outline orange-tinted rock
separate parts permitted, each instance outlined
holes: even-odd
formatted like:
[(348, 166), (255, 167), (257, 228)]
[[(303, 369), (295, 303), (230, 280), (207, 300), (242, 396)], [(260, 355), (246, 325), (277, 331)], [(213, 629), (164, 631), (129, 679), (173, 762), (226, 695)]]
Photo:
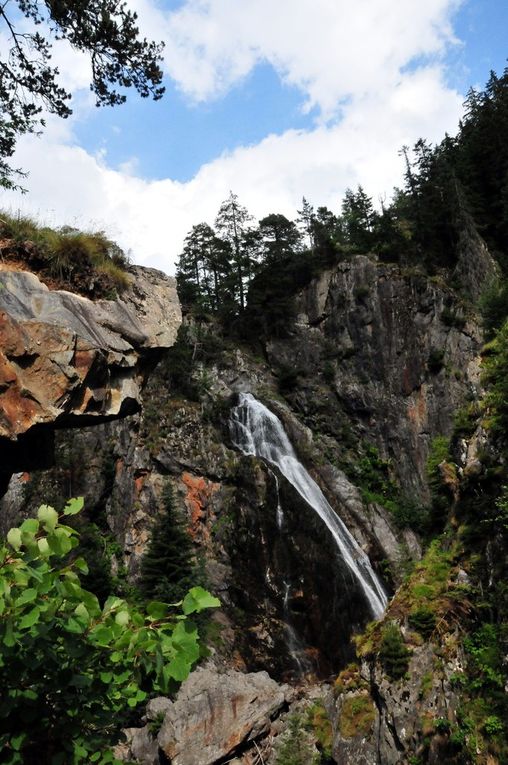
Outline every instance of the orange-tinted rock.
[(189, 530), (193, 538), (205, 532), (205, 528), (202, 523), (205, 517), (205, 512), (209, 505), (213, 495), (218, 489), (220, 484), (212, 482), (205, 478), (199, 476), (195, 476), (185, 471), (182, 475), (182, 481), (187, 489), (186, 493), (185, 502), (190, 514), (190, 526)]
[[(140, 406), (140, 393), (151, 358), (155, 363), (161, 349), (173, 345), (181, 318), (174, 279), (152, 269), (132, 267), (132, 285), (116, 300), (95, 302), (69, 292), (50, 290), (32, 272), (0, 270), (0, 446), (2, 454), (0, 469), (13, 468), (9, 461), (9, 442), (26, 439), (33, 428), (41, 426), (85, 424), (92, 416), (97, 422), (130, 413)], [(22, 470), (24, 466), (18, 462), (23, 449), (18, 446), (15, 469)]]

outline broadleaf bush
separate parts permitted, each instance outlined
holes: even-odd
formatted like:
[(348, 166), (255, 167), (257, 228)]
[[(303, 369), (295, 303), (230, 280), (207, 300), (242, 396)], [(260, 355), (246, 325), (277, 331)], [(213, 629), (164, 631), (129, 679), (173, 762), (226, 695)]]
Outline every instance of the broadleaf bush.
[(0, 545), (0, 739), (1, 762), (9, 764), (72, 765), (86, 762), (107, 763), (116, 762), (111, 749), (130, 712), (144, 702), (149, 693), (169, 694), (186, 678), (200, 654), (197, 628), (189, 617), (207, 608), (219, 606), (219, 601), (200, 587), (192, 588), (181, 603), (171, 605), (159, 603), (149, 604), (145, 611), (112, 594), (101, 607), (96, 596), (82, 587), (81, 576), (87, 573), (86, 561), (76, 555), (79, 538), (78, 532), (64, 523), (65, 517), (79, 513), (83, 500), (71, 500), (60, 515), (51, 506), (41, 505), (36, 519), (28, 519), (7, 534), (6, 541)]

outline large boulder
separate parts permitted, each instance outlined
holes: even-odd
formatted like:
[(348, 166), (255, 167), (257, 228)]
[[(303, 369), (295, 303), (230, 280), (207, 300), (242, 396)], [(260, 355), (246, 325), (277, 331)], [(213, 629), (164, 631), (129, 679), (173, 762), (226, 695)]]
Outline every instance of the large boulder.
[(175, 700), (166, 711), (163, 724), (158, 735), (158, 744), (173, 765), (211, 765), (234, 753), (245, 743), (253, 741), (269, 731), (272, 719), (286, 703), (289, 688), (279, 685), (265, 672), (245, 674), (233, 671), (220, 674), (210, 668), (194, 671), (182, 686)]
[(134, 267), (130, 269), (131, 284), (118, 299), (96, 301), (62, 290), (51, 290), (32, 273), (0, 267), (0, 447), (2, 455), (1, 471), (5, 473), (41, 466), (46, 462), (53, 426), (59, 427), (90, 424), (129, 414), (139, 408), (141, 388), (147, 371), (159, 357), (162, 349), (172, 346), (182, 319), (174, 279), (156, 270)]

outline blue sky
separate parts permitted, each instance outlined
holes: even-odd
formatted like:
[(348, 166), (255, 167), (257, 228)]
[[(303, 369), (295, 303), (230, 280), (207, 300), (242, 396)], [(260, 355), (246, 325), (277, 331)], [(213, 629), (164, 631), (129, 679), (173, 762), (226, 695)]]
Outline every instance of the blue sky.
[(156, 104), (131, 95), (125, 107), (96, 110), (87, 91), (88, 62), (61, 44), (54, 56), (75, 96), (75, 116), (65, 123), (50, 120), (44, 137), (20, 141), (19, 162), (30, 170), (26, 197), (6, 194), (0, 204), (36, 214), (53, 224), (68, 222), (86, 227), (105, 227), (135, 259), (171, 271), (187, 229), (204, 219), (212, 223), (216, 209), (232, 188), (257, 217), (276, 211), (294, 217), (302, 195), (337, 210), (345, 188), (361, 182), (376, 201), (400, 181), (401, 169), (397, 149), (423, 135), (433, 141), (456, 129), (465, 93), (471, 84), (483, 86), (491, 69), (502, 71), (508, 54), (508, 2), (501, 0), (354, 0), (202, 0), (181, 1), (129, 0), (138, 11), (143, 33), (166, 42), (166, 97)]

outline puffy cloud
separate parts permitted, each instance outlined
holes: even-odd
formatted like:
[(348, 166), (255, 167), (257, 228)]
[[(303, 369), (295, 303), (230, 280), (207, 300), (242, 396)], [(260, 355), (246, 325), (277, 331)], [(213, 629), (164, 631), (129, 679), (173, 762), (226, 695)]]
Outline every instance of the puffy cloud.
[(269, 135), (257, 145), (240, 148), (203, 166), (191, 181), (182, 184), (172, 180), (148, 181), (135, 175), (135, 165), (116, 171), (107, 167), (102, 156), (92, 156), (70, 141), (62, 144), (60, 128), (54, 133), (51, 125), (43, 139), (28, 137), (21, 142), (17, 160), (31, 170), (27, 184), (31, 193), (23, 197), (6, 196), (14, 207), (40, 215), (50, 224), (68, 223), (105, 229), (125, 247), (132, 250), (134, 260), (172, 271), (185, 235), (192, 225), (205, 219), (212, 223), (220, 203), (232, 188), (257, 218), (274, 211), (294, 216), (304, 194), (314, 204), (326, 204), (336, 211), (345, 188), (361, 183), (375, 199), (401, 180), (401, 163), (396, 151), (405, 143), (414, 143), (422, 134), (434, 141), (457, 124), (462, 98), (444, 85), (438, 67), (406, 74), (395, 88), (386, 95), (369, 95), (346, 106), (341, 122), (331, 125), (320, 125), (308, 131), (288, 131), (280, 135)]
[[(52, 224), (67, 223), (104, 228), (132, 253), (134, 259), (171, 271), (186, 232), (201, 219), (212, 222), (220, 203), (232, 188), (256, 217), (279, 211), (293, 217), (304, 195), (317, 205), (326, 204), (337, 211), (344, 188), (361, 183), (375, 199), (401, 180), (401, 164), (397, 149), (423, 136), (438, 141), (445, 131), (454, 132), (458, 121), (461, 97), (446, 85), (441, 55), (454, 40), (450, 19), (460, 0), (355, 0), (251, 0), (186, 0), (177, 10), (167, 11), (154, 0), (128, 0), (138, 13), (142, 33), (154, 39), (166, 39), (166, 68), (183, 92), (196, 101), (216, 98), (237, 83), (260, 62), (271, 63), (283, 80), (300, 88), (303, 103), (316, 109), (320, 119), (309, 129), (269, 135), (256, 145), (241, 147), (202, 166), (192, 180), (184, 184), (171, 179), (152, 181), (138, 177), (135, 157), (115, 171), (107, 166), (107, 155), (86, 153), (74, 140), (71, 123), (51, 119), (43, 138), (27, 137), (20, 141), (15, 163), (31, 169), (25, 198), (6, 193), (1, 203), (39, 215)], [(89, 94), (83, 87), (88, 78), (87, 62), (63, 43), (56, 46), (55, 56), (70, 85), (78, 90), (78, 114), (90, 106)]]
[[(220, 94), (244, 76), (259, 62), (270, 62), (287, 82), (300, 88), (307, 98), (308, 107), (316, 106), (327, 115), (332, 114), (344, 99), (375, 92), (397, 85), (403, 69), (420, 58), (440, 54), (454, 39), (450, 18), (460, 3), (456, 0), (358, 0), (353, 4), (347, 0), (247, 0), (189, 0), (179, 10), (158, 21), (166, 43), (166, 59), (168, 71), (184, 91), (197, 100), (203, 100)], [(150, 16), (149, 8), (144, 7), (146, 17)]]

